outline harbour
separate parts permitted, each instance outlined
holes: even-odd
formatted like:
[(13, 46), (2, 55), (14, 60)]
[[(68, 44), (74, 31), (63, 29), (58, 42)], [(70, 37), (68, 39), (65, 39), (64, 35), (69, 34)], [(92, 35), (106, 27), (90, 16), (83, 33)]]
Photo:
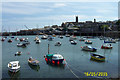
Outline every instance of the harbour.
[[(113, 43), (111, 43), (111, 44), (113, 48), (111, 49), (101, 49), (102, 44), (104, 44), (104, 40), (101, 40), (97, 37), (92, 38), (88, 38), (91, 42), (92, 40), (92, 44), (85, 44), (85, 42), (83, 41), (79, 41), (80, 37), (81, 36), (77, 36), (77, 38), (75, 41), (78, 43), (75, 45), (71, 44), (69, 40), (71, 38), (69, 37), (63, 36), (63, 38), (59, 38), (57, 35), (52, 41), (50, 41), (47, 39), (41, 39), (42, 34), (39, 36), (38, 36), (42, 43), (36, 44), (34, 40), (36, 36), (16, 36), (13, 38), (11, 38), (12, 42), (10, 43), (7, 42), (10, 36), (9, 36), (4, 40), (6, 41), (0, 42), (1, 44), (2, 42), (2, 76), (3, 80), (5, 78), (100, 78), (118, 78), (118, 46), (119, 42)], [(58, 53), (61, 54), (64, 58), (63, 64), (61, 65), (57, 65), (47, 64), (44, 58), (45, 55), (48, 54), (48, 43), (49, 45), (49, 52), (50, 54), (54, 53)], [(19, 61), (21, 66), (20, 71), (13, 75), (9, 72), (7, 65), (10, 61), (15, 61), (15, 60)], [(18, 40), (17, 42), (15, 39), (16, 37), (21, 38), (28, 38), (28, 40), (30, 43), (25, 48), (19, 47), (17, 47), (17, 43), (21, 42)], [(106, 56), (105, 57), (105, 61), (103, 62), (96, 61), (91, 59), (90, 53), (95, 53)], [(108, 75), (106, 76), (87, 76), (86, 77), (85, 72), (107, 72)], [(39, 66), (36, 67), (29, 64), (28, 61), (29, 57), (31, 57), (31, 56), (39, 61)], [(86, 45), (91, 46), (96, 48), (98, 50), (95, 52), (83, 51), (81, 47)], [(19, 56), (15, 56), (15, 53), (18, 51), (22, 51), (22, 54)], [(55, 44), (58, 40), (59, 41), (61, 42), (61, 46), (55, 46)]]

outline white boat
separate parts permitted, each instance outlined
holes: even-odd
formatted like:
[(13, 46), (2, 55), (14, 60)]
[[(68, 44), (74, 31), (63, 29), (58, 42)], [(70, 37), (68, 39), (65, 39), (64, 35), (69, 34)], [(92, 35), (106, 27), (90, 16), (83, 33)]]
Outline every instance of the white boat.
[(85, 51), (89, 51), (93, 52), (97, 51), (97, 49), (90, 46), (84, 46), (80, 48), (83, 48), (81, 49)]
[(39, 39), (37, 35), (34, 40), (35, 41)]
[(62, 43), (58, 41), (58, 42), (55, 43), (55, 46), (61, 46)]
[(75, 44), (76, 46), (77, 42), (73, 40), (69, 42), (71, 42), (71, 44)]
[(26, 47), (26, 44), (20, 43), (19, 44), (18, 42), (17, 47)]
[(89, 40), (85, 40), (85, 44), (92, 44), (92, 41)]
[(61, 35), (59, 35), (59, 38), (63, 38), (63, 36)]
[(15, 40), (18, 41), (19, 39), (20, 38), (16, 37)]
[(2, 37), (1, 41), (5, 41), (5, 38)]
[(71, 36), (69, 39), (69, 41), (72, 41), (77, 39), (77, 37), (75, 36)]
[(28, 60), (28, 64), (29, 63), (35, 66), (39, 65), (39, 61), (35, 59), (34, 60), (31, 56)]
[(100, 47), (103, 49), (112, 49), (113, 48), (111, 44), (105, 44)]
[(78, 40), (81, 41), (85, 41), (87, 39), (82, 37)]
[(15, 53), (15, 57), (17, 55), (21, 55), (22, 53), (23, 52), (19, 51)]
[(36, 39), (36, 44), (42, 43), (41, 42), (39, 38), (37, 41)]
[(68, 34), (64, 35), (67, 37), (70, 37), (70, 35)]
[(20, 65), (19, 61), (13, 61), (8, 63), (8, 68), (10, 72), (18, 72), (20, 69)]
[(43, 35), (42, 37), (41, 35), (41, 39), (47, 39), (49, 37), (47, 35)]

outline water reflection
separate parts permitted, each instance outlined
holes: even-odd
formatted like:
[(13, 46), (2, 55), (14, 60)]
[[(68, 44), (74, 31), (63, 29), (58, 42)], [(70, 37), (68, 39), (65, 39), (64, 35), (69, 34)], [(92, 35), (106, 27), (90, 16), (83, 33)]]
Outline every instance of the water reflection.
[(15, 72), (17, 73), (10, 72), (8, 69), (8, 75), (10, 76), (10, 80), (19, 80), (20, 72), (21, 71)]
[(52, 67), (57, 68), (64, 69), (66, 64), (64, 63), (58, 64), (60, 65), (56, 64), (53, 64), (49, 62), (47, 62), (45, 63)]
[(106, 61), (100, 61), (90, 58), (90, 61), (92, 61), (100, 63), (104, 63)]
[(28, 63), (28, 64), (30, 67), (32, 69), (38, 72), (40, 70), (40, 66), (39, 65), (35, 66), (31, 65), (33, 64)]

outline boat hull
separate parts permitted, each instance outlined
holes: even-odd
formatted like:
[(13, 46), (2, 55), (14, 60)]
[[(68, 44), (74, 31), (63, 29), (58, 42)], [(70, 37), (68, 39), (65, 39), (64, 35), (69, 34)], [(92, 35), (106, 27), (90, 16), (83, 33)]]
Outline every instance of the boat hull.
[(20, 67), (19, 69), (11, 69), (9, 68), (10, 73), (11, 72), (15, 72), (15, 73), (19, 71), (20, 71)]
[(101, 46), (101, 49), (112, 49), (112, 47), (109, 47)]
[[(91, 54), (91, 59), (98, 61), (103, 61), (104, 62), (105, 61), (105, 57), (100, 58), (100, 57), (93, 56), (93, 54)], [(97, 56), (99, 56), (98, 54)]]
[(45, 58), (45, 59), (47, 63), (58, 64), (62, 64), (64, 59), (55, 59)]

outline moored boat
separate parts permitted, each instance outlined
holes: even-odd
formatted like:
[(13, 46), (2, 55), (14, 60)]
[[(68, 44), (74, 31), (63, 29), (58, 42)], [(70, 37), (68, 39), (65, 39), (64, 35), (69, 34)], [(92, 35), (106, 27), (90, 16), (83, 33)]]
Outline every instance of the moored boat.
[(17, 36), (15, 39), (16, 41), (20, 39), (18, 38)]
[(71, 44), (75, 44), (76, 46), (77, 42), (74, 40), (70, 41)]
[(105, 44), (100, 47), (103, 49), (112, 49), (113, 48), (111, 44)]
[(45, 57), (45, 61), (48, 63), (56, 64), (60, 65), (59, 64), (63, 63), (64, 58), (63, 57), (62, 55), (58, 54), (48, 54), (43, 57)]
[(67, 37), (70, 37), (70, 35), (68, 34), (64, 35)]
[(39, 61), (35, 59), (34, 60), (31, 56), (28, 60), (28, 64), (29, 63), (35, 66), (39, 65)]
[(17, 46), (18, 47), (26, 47), (26, 44), (22, 43), (18, 43)]
[(112, 39), (108, 39), (104, 40), (104, 43), (116, 43), (116, 40)]
[(36, 39), (36, 44), (42, 43), (41, 42), (39, 38), (37, 41)]
[(5, 41), (5, 38), (2, 37), (1, 41)]
[(8, 63), (8, 68), (10, 72), (18, 72), (20, 69), (20, 65), (19, 61), (12, 61)]
[(85, 41), (87, 39), (82, 37), (78, 40), (81, 41)]
[(34, 40), (35, 41), (39, 39), (37, 35)]
[(56, 65), (58, 65), (63, 63), (64, 57), (61, 55), (56, 53), (54, 54), (55, 53), (50, 54), (49, 51), (49, 43), (48, 45), (48, 54), (44, 56), (46, 63), (58, 64)]
[(41, 39), (47, 39), (49, 37), (47, 35), (43, 35), (42, 37), (41, 35)]
[(85, 40), (85, 44), (92, 44), (92, 41), (89, 40)]
[(55, 43), (55, 46), (61, 46), (62, 43), (59, 41)]
[(91, 57), (91, 59), (98, 61), (105, 61), (105, 57), (101, 55), (98, 54), (90, 53)]
[(15, 57), (17, 55), (21, 55), (22, 53), (23, 52), (19, 51), (15, 53)]
[(9, 39), (8, 42), (11, 43), (12, 41), (13, 40)]
[(56, 35), (54, 34), (51, 36), (56, 37)]
[(97, 51), (97, 49), (90, 46), (84, 46), (80, 48), (83, 48), (81, 49), (85, 51), (89, 51), (93, 52)]
[(23, 41), (26, 39), (22, 38), (18, 40)]

